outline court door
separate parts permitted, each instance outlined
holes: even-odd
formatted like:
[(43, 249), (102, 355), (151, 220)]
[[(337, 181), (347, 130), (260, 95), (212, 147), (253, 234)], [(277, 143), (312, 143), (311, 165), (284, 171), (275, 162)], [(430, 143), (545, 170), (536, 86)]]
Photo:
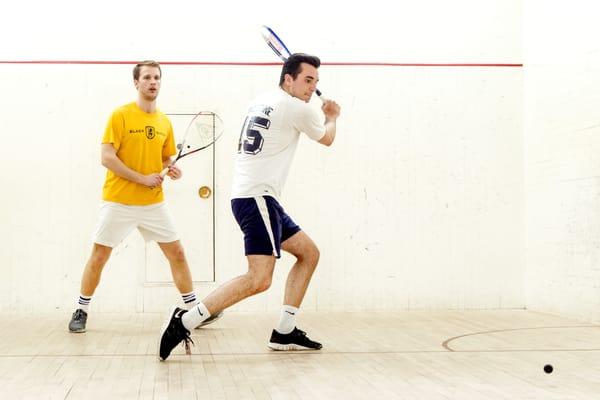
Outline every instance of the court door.
[[(175, 221), (190, 267), (195, 287), (204, 282), (215, 282), (214, 248), (214, 145), (193, 155), (183, 158), (178, 162), (183, 172), (183, 177), (175, 182), (166, 177), (164, 185), (166, 202)], [(165, 297), (171, 298), (179, 296), (177, 290), (174, 286), (169, 266), (160, 249), (154, 242), (147, 242), (145, 246), (145, 255), (143, 283), (143, 309), (149, 311), (164, 308)], [(193, 114), (168, 114), (173, 124), (176, 142), (181, 139)]]

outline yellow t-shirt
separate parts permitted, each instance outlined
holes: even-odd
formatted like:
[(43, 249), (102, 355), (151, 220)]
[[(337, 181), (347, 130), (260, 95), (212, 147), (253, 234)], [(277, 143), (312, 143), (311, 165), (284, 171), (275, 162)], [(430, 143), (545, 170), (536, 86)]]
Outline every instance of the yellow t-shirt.
[[(102, 141), (103, 144), (111, 143), (116, 150), (117, 157), (128, 167), (144, 175), (160, 172), (163, 168), (163, 159), (174, 155), (176, 151), (172, 126), (168, 117), (158, 110), (153, 113), (147, 113), (143, 111), (133, 102), (116, 109), (112, 114), (107, 124)], [(153, 204), (163, 201), (163, 189), (159, 187), (153, 189), (120, 177), (108, 169), (103, 189), (103, 200), (129, 205), (146, 205)]]

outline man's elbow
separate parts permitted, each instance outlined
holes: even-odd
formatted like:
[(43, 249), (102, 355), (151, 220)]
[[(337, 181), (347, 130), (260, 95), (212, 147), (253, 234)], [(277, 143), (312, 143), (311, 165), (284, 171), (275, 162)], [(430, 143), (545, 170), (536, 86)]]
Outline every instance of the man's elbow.
[(321, 144), (325, 146), (330, 147), (333, 143), (333, 138), (328, 135), (324, 136), (319, 142)]
[(110, 155), (102, 154), (101, 157), (101, 165), (107, 168), (108, 168), (111, 162), (111, 158)]

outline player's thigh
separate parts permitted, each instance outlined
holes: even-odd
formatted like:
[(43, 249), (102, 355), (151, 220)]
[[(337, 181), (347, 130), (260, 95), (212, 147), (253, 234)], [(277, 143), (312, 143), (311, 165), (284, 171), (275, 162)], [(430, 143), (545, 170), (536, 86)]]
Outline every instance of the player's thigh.
[(244, 236), (244, 244), (246, 256), (255, 255), (274, 256), (279, 258), (279, 253), (281, 237), (281, 227), (278, 216), (269, 201), (261, 196), (250, 198), (240, 198), (232, 200), (232, 210), (235, 218)]
[(248, 265), (248, 273), (258, 281), (265, 282), (266, 286), (270, 286), (273, 274), (276, 261), (276, 257), (272, 255), (247, 255)]
[(96, 244), (112, 248), (116, 247), (120, 243), (127, 237), (132, 230), (134, 230), (137, 224), (136, 220), (137, 218), (135, 211), (129, 206), (125, 206), (117, 203), (105, 201), (101, 203), (100, 210), (92, 240)]
[(161, 201), (161, 203), (140, 207), (138, 229), (146, 241), (154, 241), (158, 243), (173, 243), (179, 240), (179, 237), (175, 225), (174, 220), (165, 203)]
[(297, 257), (298, 258), (310, 256), (311, 257), (318, 257), (319, 251), (316, 245), (312, 239), (303, 231), (298, 231), (286, 240), (282, 242), (281, 247), (283, 250)]

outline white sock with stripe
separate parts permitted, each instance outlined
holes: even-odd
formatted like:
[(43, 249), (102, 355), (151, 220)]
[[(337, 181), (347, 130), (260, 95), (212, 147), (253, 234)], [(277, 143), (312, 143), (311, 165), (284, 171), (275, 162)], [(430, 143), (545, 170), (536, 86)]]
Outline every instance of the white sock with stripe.
[(211, 314), (210, 313), (204, 304), (200, 302), (183, 315), (181, 319), (184, 326), (190, 332), (198, 326), (205, 320), (209, 318)]
[(91, 301), (92, 297), (93, 296), (85, 296), (82, 294), (80, 294), (77, 304), (76, 309), (81, 309), (87, 313), (89, 312), (89, 305)]
[(282, 309), (279, 323), (276, 329), (276, 331), (282, 334), (288, 334), (292, 332), (296, 326), (296, 316), (300, 310), (296, 307), (288, 305), (283, 305)]
[(182, 293), (181, 295), (186, 308), (186, 309), (190, 310), (193, 307), (198, 304), (198, 301), (196, 295), (194, 291), (187, 293)]

